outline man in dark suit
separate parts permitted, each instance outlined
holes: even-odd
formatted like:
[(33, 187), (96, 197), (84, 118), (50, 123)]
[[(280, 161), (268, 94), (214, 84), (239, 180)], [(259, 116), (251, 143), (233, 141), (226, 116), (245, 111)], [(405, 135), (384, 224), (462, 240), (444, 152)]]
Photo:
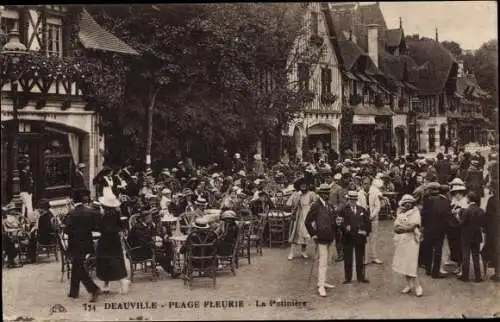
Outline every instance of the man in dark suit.
[(452, 178), (450, 177), (451, 171), (451, 166), (449, 160), (444, 158), (444, 156), (442, 153), (438, 153), (437, 158), (436, 166), (435, 167), (437, 172), (439, 184), (447, 184)]
[(328, 198), (330, 187), (328, 184), (321, 184), (318, 191), (319, 197), (311, 206), (305, 220), (305, 225), (309, 234), (317, 244), (319, 254), (318, 269), (318, 291), (321, 297), (326, 296), (326, 288), (333, 288), (333, 285), (326, 283), (327, 272), (330, 247), (334, 239), (336, 227), (336, 218), (333, 207), (328, 204)]
[(463, 210), (460, 220), (462, 228), (463, 261), (462, 264), (462, 276), (458, 278), (463, 281), (469, 281), (470, 256), (472, 255), (475, 277), (475, 282), (477, 283), (481, 282), (480, 260), (480, 244), (483, 242), (482, 233), (484, 226), (484, 221), (485, 213), (480, 207), (480, 197), (474, 192), (472, 191), (468, 193), (469, 207)]
[(442, 251), (445, 233), (446, 220), (451, 214), (451, 202), (442, 192), (443, 187), (436, 182), (432, 182), (427, 188), (427, 195), (424, 199), (421, 214), (421, 218), (423, 230), (423, 241), (421, 245), (421, 251), (419, 255), (422, 257), (421, 262), (425, 267), (427, 275), (430, 275), (434, 278), (442, 278), (446, 276), (440, 272), (442, 255)]
[[(335, 174), (333, 183), (330, 186), (330, 190), (328, 198), (328, 204), (337, 212), (341, 210), (345, 204), (345, 198), (346, 190), (339, 184), (342, 179), (342, 175), (339, 173)], [(343, 252), (343, 248), (340, 242), (341, 240), (341, 231), (336, 229), (335, 234), (337, 256), (336, 261), (340, 262), (344, 259)]]
[(367, 238), (371, 231), (371, 224), (368, 211), (357, 204), (358, 193), (355, 191), (349, 191), (346, 197), (347, 203), (342, 209), (339, 214), (339, 218), (338, 223), (342, 232), (342, 239), (344, 258), (345, 279), (344, 284), (351, 283), (352, 277), (352, 269), (353, 253), (355, 253), (356, 261), (356, 265), (357, 281), (364, 283), (369, 283), (365, 276), (364, 261), (365, 249)]
[(483, 172), (479, 168), (479, 161), (475, 160), (471, 160), (471, 165), (467, 171), (465, 177), (464, 181), (467, 188), (470, 192), (475, 192), (481, 199), (484, 195), (484, 185)]
[(75, 207), (68, 215), (64, 230), (68, 237), (68, 252), (72, 261), (71, 280), (69, 297), (76, 298), (79, 296), (79, 290), (80, 282), (82, 282), (87, 290), (92, 296), (90, 302), (97, 301), (100, 290), (91, 278), (87, 269), (84, 263), (87, 256), (95, 252), (92, 234), (92, 231), (97, 229), (99, 213), (95, 210), (83, 205), (88, 203), (89, 195), (89, 191), (80, 190), (74, 193), (74, 197)]

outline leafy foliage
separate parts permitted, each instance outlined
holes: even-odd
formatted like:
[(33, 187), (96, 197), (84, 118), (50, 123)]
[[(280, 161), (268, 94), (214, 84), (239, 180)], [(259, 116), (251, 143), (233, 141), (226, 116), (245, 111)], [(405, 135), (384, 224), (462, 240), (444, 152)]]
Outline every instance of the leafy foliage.
[(461, 56), (463, 51), (460, 45), (457, 43), (453, 41), (442, 41), (441, 44), (442, 45), (452, 53), (455, 57), (459, 57)]
[[(146, 130), (152, 128), (152, 139), (151, 154), (164, 164), (172, 162), (177, 151), (190, 156), (196, 161), (204, 163), (213, 161), (224, 147), (235, 152), (252, 153), (252, 144), (264, 132), (272, 139), (277, 139), (282, 127), (293, 118), (307, 100), (307, 92), (290, 83), (289, 76), (298, 60), (315, 60), (321, 52), (317, 49), (292, 55), (297, 36), (303, 32), (304, 4), (296, 3), (263, 4), (251, 3), (228, 4), (105, 6), (96, 9), (88, 8), (101, 24), (143, 54), (140, 59), (128, 62), (130, 70), (127, 74), (125, 95), (123, 107), (115, 118), (110, 140), (121, 141), (107, 145), (114, 159), (141, 158), (145, 142), (151, 141)], [(146, 121), (147, 111), (152, 111), (152, 127)]]

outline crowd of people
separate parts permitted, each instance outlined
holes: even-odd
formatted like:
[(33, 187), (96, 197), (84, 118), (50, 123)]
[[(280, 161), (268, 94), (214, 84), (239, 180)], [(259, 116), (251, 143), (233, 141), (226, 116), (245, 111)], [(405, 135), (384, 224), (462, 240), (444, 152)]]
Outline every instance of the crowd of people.
[[(341, 156), (332, 152), (313, 155), (309, 162), (284, 160), (274, 165), (265, 164), (260, 154), (253, 155), (253, 162), (245, 162), (238, 152), (231, 158), (227, 152), (219, 162), (205, 167), (195, 167), (190, 160), (179, 161), (176, 167), (138, 172), (129, 164), (122, 167), (106, 167), (93, 179), (98, 198), (91, 202), (89, 188), (83, 179), (74, 182), (71, 212), (62, 218), (51, 214), (48, 199), (39, 201), (35, 211), (26, 210), (20, 215), (12, 204), (2, 208), (4, 242), (3, 248), (9, 267), (18, 267), (19, 239), (12, 236), (23, 226), (31, 261), (36, 261), (36, 243), (46, 245), (54, 242), (58, 231), (63, 230), (68, 236), (68, 249), (72, 259), (72, 271), (70, 297), (77, 297), (80, 281), (96, 301), (99, 292), (107, 290), (111, 281), (120, 281), (122, 292), (126, 292), (130, 283), (126, 267), (121, 236), (131, 217), (139, 213), (137, 220), (127, 233), (126, 239), (130, 246), (139, 248), (138, 257), (148, 259), (154, 250), (158, 263), (166, 272), (173, 272), (172, 262), (174, 247), (168, 238), (173, 232), (159, 223), (162, 217), (182, 217), (191, 228), (187, 233), (204, 231), (224, 241), (236, 237), (229, 223), (246, 214), (261, 214), (279, 208), (291, 213), (293, 218), (288, 240), (291, 245), (288, 259), (292, 261), (300, 250), (301, 257), (308, 258), (307, 248), (314, 239), (318, 255), (318, 294), (326, 297), (326, 289), (335, 286), (326, 281), (328, 264), (333, 255), (332, 248), (335, 244), (335, 261), (344, 262), (345, 284), (352, 283), (354, 257), (358, 282), (367, 283), (366, 264), (384, 264), (379, 257), (379, 219), (393, 219), (395, 250), (392, 266), (394, 271), (405, 276), (407, 284), (402, 293), (414, 292), (418, 297), (424, 293), (416, 274), (420, 265), (431, 278), (442, 278), (450, 275), (443, 267), (454, 262), (454, 274), (463, 281), (469, 281), (469, 257), (473, 256), (474, 282), (481, 282), (480, 266), (497, 265), (497, 214), (498, 190), (497, 150), (493, 150), (489, 156), (489, 168), (484, 155), (460, 150), (453, 154), (438, 153), (436, 158), (426, 158), (413, 154), (392, 158), (373, 151), (369, 154), (356, 154), (347, 149)], [(99, 288), (92, 280), (84, 264), (88, 254), (96, 252), (97, 277), (104, 282), (104, 288)], [(207, 209), (221, 209), (221, 224), (213, 224), (203, 220)], [(486, 186), (490, 193), (486, 209), (479, 208)], [(443, 246), (445, 238), (450, 250), (450, 258), (443, 262)], [(91, 231), (99, 231), (101, 235), (95, 249)], [(495, 267), (494, 281), (500, 279), (499, 267)], [(30, 206), (23, 203), (23, 210)]]

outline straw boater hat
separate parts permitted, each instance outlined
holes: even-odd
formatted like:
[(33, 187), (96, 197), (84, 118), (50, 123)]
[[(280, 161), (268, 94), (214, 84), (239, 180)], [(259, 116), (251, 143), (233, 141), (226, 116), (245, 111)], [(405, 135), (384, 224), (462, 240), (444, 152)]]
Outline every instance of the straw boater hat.
[(330, 190), (330, 186), (328, 184), (324, 183), (322, 183), (318, 188), (318, 193), (328, 193)]
[(111, 195), (109, 195), (101, 197), (98, 199), (100, 204), (105, 207), (111, 208), (115, 208), (119, 207), (121, 203), (115, 196)]
[(245, 177), (246, 175), (246, 174), (244, 170), (240, 170), (237, 174), (240, 176)]
[(220, 218), (221, 220), (238, 219), (235, 212), (231, 210), (225, 210), (220, 216)]
[(254, 157), (255, 160), (260, 161), (262, 160), (262, 156), (259, 154), (255, 154)]
[(401, 206), (406, 203), (410, 203), (413, 204), (417, 201), (416, 200), (413, 196), (409, 194), (405, 194), (398, 203), (399, 206)]
[(450, 188), (450, 193), (460, 191), (464, 192), (468, 190), (467, 189), (465, 185), (460, 185), (456, 184), (458, 185), (453, 185), (451, 189)]
[(195, 201), (194, 203), (197, 205), (206, 205), (208, 203), (206, 199), (200, 196), (198, 196), (198, 197)]
[(193, 222), (192, 226), (199, 229), (208, 229), (210, 227), (208, 223), (207, 219), (206, 219), (202, 217), (198, 217), (197, 219), (196, 217), (194, 224)]
[(345, 196), (346, 199), (357, 200), (358, 198), (358, 192), (353, 190), (350, 190)]
[(462, 179), (458, 178), (454, 178), (449, 184), (450, 186), (461, 185), (465, 185), (464, 181)]

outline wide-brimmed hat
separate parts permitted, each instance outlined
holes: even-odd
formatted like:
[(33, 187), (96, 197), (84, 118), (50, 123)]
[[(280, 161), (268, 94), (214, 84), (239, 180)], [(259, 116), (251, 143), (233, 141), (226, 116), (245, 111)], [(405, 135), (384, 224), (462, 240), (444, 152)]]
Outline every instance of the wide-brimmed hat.
[(427, 190), (438, 191), (440, 190), (441, 186), (438, 182), (433, 182), (429, 183), (426, 187)]
[(208, 229), (210, 227), (207, 219), (206, 219), (202, 217), (197, 217), (199, 218), (196, 218), (194, 224), (193, 222), (192, 226), (199, 229)]
[(197, 205), (206, 205), (208, 203), (206, 199), (200, 196), (198, 196), (198, 197), (195, 201), (194, 203)]
[(345, 159), (343, 163), (345, 164), (343, 165), (351, 165), (355, 163), (350, 159)]
[(81, 169), (86, 167), (87, 166), (83, 163), (79, 163), (77, 166), (78, 169)]
[(255, 160), (260, 161), (262, 160), (262, 156), (259, 154), (255, 154), (254, 157)]
[(11, 211), (16, 210), (16, 207), (14, 203), (12, 202), (9, 203), (1, 208), (3, 210), (1, 211), (7, 212)]
[(120, 206), (121, 204), (121, 202), (113, 195), (105, 195), (107, 196), (103, 196), (98, 199), (99, 202), (102, 206), (110, 208), (116, 208)]
[(372, 181), (372, 185), (377, 188), (382, 188), (384, 184), (382, 180), (378, 178), (376, 178)]
[(235, 219), (233, 220), (238, 219), (235, 212), (231, 210), (226, 210), (220, 215), (220, 219), (222, 220)]
[(456, 184), (458, 185), (453, 185), (451, 189), (450, 188), (450, 193), (460, 191), (467, 191), (467, 189), (465, 185), (460, 185)]
[(166, 188), (165, 188), (160, 192), (164, 195), (167, 194), (171, 194), (172, 192), (170, 189)]
[(221, 175), (218, 173), (213, 173), (211, 177), (215, 179), (215, 178), (219, 178)]
[(244, 170), (240, 170), (237, 174), (240, 176), (245, 177), (246, 175), (246, 174)]
[(450, 186), (459, 185), (465, 185), (464, 181), (462, 179), (458, 178), (454, 178), (449, 184)]
[(346, 199), (357, 200), (358, 198), (358, 192), (353, 190), (350, 190), (345, 196)]
[(328, 193), (330, 190), (330, 185), (326, 184), (327, 183), (322, 183), (318, 188), (318, 193)]
[(312, 182), (308, 179), (304, 177), (300, 177), (302, 178), (297, 179), (293, 184), (294, 189), (298, 191), (299, 190), (301, 185), (305, 185), (309, 186), (311, 183)]
[(369, 160), (371, 157), (370, 158), (369, 154), (363, 154), (360, 156), (360, 160)]
[(410, 203), (412, 204), (416, 203), (417, 200), (411, 195), (409, 194), (404, 194), (401, 199), (398, 203), (399, 206), (401, 206), (406, 203)]

